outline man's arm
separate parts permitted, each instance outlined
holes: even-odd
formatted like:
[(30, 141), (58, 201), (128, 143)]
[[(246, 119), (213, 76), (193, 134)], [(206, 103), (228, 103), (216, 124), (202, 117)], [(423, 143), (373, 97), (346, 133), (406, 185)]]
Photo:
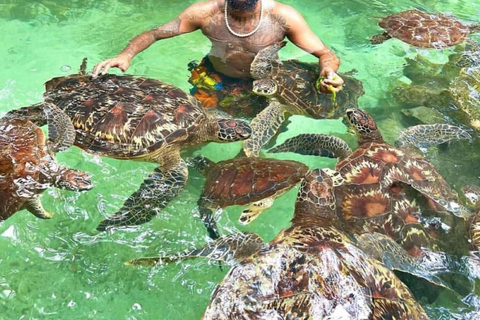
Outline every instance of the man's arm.
[(201, 2), (194, 4), (183, 11), (176, 19), (154, 29), (144, 32), (132, 39), (120, 54), (116, 57), (112, 59), (108, 59), (97, 64), (94, 68), (92, 75), (93, 78), (100, 74), (106, 74), (111, 67), (116, 67), (126, 72), (130, 65), (130, 61), (139, 53), (151, 46), (156, 41), (173, 37), (186, 33), (192, 32), (201, 28), (206, 19), (215, 9), (216, 1), (209, 1), (207, 2)]
[(334, 53), (327, 47), (323, 43), (310, 28), (302, 16), (294, 9), (292, 7), (283, 5), (279, 10), (279, 14), (284, 17), (288, 27), (287, 32), (288, 39), (297, 46), (305, 51), (319, 58), (320, 71), (320, 75), (327, 78), (321, 82), (323, 92), (329, 92), (327, 85), (332, 85), (336, 91), (339, 91), (344, 82), (336, 73), (340, 65), (340, 61)]

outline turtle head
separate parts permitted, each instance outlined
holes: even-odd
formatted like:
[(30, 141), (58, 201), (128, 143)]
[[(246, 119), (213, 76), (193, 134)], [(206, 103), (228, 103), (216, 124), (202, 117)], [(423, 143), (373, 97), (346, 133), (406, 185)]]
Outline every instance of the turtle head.
[(338, 172), (328, 169), (316, 169), (308, 172), (303, 181), (296, 200), (294, 216), (292, 220), (292, 224), (308, 224), (313, 223), (317, 224), (319, 220), (321, 226), (328, 226), (335, 225), (337, 221), (335, 202), (334, 187), (342, 183), (343, 180)]
[(87, 173), (82, 171), (71, 169), (67, 169), (60, 172), (60, 176), (56, 177), (56, 181), (54, 184), (56, 187), (68, 190), (75, 191), (84, 191), (89, 190), (93, 188), (90, 175)]
[(231, 142), (244, 140), (248, 139), (251, 135), (252, 131), (251, 127), (245, 121), (232, 119), (213, 119), (211, 126), (212, 131), (212, 136), (216, 136), (212, 141), (219, 142)]
[(359, 144), (366, 142), (382, 142), (383, 139), (372, 117), (366, 112), (362, 110), (355, 108), (348, 108), (344, 118), (344, 122), (349, 129), (355, 132), (359, 140)]
[(278, 88), (278, 85), (276, 81), (272, 79), (262, 79), (260, 80), (256, 80), (253, 82), (253, 86), (252, 91), (256, 94), (262, 96), (266, 96), (268, 97), (273, 95), (277, 92)]

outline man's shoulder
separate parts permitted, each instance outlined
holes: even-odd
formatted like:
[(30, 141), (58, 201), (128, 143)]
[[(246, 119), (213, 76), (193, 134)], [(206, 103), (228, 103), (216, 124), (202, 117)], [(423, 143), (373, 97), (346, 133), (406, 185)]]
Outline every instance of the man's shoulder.
[[(272, 13), (283, 16), (286, 19), (290, 18), (294, 18), (300, 15), (300, 13), (293, 7), (289, 5), (279, 2), (275, 1), (271, 1), (272, 3), (271, 8), (272, 6)], [(270, 0), (265, 0), (268, 1)]]
[(208, 0), (204, 1), (197, 2), (189, 6), (189, 8), (193, 10), (204, 11), (209, 11), (213, 12), (214, 11), (218, 11), (219, 8), (222, 4), (223, 0)]

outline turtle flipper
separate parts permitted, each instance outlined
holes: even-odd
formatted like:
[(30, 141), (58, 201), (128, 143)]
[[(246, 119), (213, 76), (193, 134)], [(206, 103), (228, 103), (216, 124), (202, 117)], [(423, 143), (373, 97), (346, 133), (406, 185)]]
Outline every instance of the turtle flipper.
[(264, 78), (268, 76), (271, 70), (271, 65), (277, 54), (279, 50), (283, 48), (286, 44), (286, 41), (282, 41), (275, 43), (270, 46), (259, 51), (252, 62), (250, 67), (250, 71), (254, 79), (260, 79)]
[(55, 187), (72, 191), (84, 191), (92, 189), (93, 187), (89, 174), (85, 172), (73, 169), (62, 168), (57, 176), (53, 176), (55, 180), (53, 183)]
[(220, 236), (216, 222), (213, 216), (213, 210), (207, 207), (202, 203), (202, 199), (200, 199), (198, 203), (199, 208), (200, 216), (202, 220), (210, 238), (214, 240), (218, 239)]
[(313, 155), (327, 157), (344, 159), (353, 152), (345, 141), (335, 136), (322, 134), (301, 134), (286, 140), (286, 141), (281, 144), (269, 150), (270, 153), (293, 152), (305, 155)]
[(386, 32), (382, 34), (373, 35), (371, 39), (370, 38), (370, 43), (373, 44), (380, 44), (391, 38), (391, 36)]
[(183, 188), (186, 182), (188, 175), (187, 165), (182, 159), (177, 166), (167, 171), (162, 171), (161, 168), (156, 168), (144, 181), (138, 190), (127, 199), (120, 210), (115, 214), (102, 222), (98, 225), (97, 230), (104, 231), (108, 228), (118, 226), (138, 225), (150, 221), (161, 209), (165, 208), (168, 204)]
[(39, 196), (34, 196), (34, 197), (26, 201), (23, 207), (37, 217), (43, 219), (50, 219), (53, 215), (52, 213), (45, 211), (41, 202)]
[(75, 129), (73, 124), (71, 120), (67, 114), (57, 106), (51, 103), (45, 103), (44, 108), (45, 113), (47, 119), (50, 144), (50, 147), (53, 152), (63, 151), (70, 147), (74, 143), (75, 139)]
[(44, 110), (45, 103), (40, 103), (18, 109), (9, 111), (3, 118), (10, 119), (21, 119), (28, 120), (38, 126), (44, 126), (47, 122), (47, 117)]
[(160, 263), (168, 263), (201, 257), (204, 257), (210, 260), (229, 262), (233, 260), (243, 260), (259, 250), (264, 243), (262, 239), (257, 235), (253, 233), (238, 233), (225, 236), (220, 238), (215, 241), (209, 243), (202, 248), (193, 250), (188, 252), (175, 255), (154, 257), (142, 258), (131, 260), (125, 263), (126, 265), (133, 266), (154, 266)]
[(272, 137), (276, 134), (281, 125), (285, 120), (285, 113), (286, 111), (283, 105), (276, 101), (272, 101), (269, 106), (260, 112), (251, 122), (252, 133), (251, 137), (243, 142), (243, 147), (245, 154), (249, 157), (258, 157), (263, 146), (269, 142)]
[(422, 307), (418, 303), (414, 303), (414, 299), (406, 300), (401, 299), (395, 300), (387, 298), (378, 298), (374, 297), (372, 306), (373, 312), (372, 320), (381, 320), (398, 319), (421, 320), (429, 320), (429, 319)]
[(403, 146), (412, 145), (421, 149), (433, 145), (441, 144), (453, 140), (472, 140), (472, 136), (466, 131), (460, 127), (446, 124), (431, 124), (429, 125), (419, 125), (410, 127), (402, 131), (396, 144), (398, 146)]
[(242, 211), (239, 221), (240, 223), (245, 225), (250, 223), (254, 220), (265, 210), (269, 208), (273, 205), (274, 201), (273, 197), (269, 197), (256, 202), (250, 204), (246, 209)]
[(423, 251), (424, 257), (414, 258), (397, 243), (392, 239), (385, 235), (377, 233), (366, 233), (361, 235), (357, 236), (358, 247), (371, 257), (385, 264), (390, 269), (400, 271), (426, 280), (433, 284), (441, 287), (450, 289), (445, 282), (434, 274), (443, 271), (447, 271), (448, 267), (445, 259), (439, 259), (439, 255), (428, 251)]

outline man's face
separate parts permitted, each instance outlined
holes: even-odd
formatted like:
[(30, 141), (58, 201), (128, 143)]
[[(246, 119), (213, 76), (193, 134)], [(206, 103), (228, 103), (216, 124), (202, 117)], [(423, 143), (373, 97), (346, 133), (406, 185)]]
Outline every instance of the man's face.
[(234, 11), (250, 11), (254, 10), (255, 7), (258, 1), (259, 0), (227, 0), (228, 6), (228, 7)]

